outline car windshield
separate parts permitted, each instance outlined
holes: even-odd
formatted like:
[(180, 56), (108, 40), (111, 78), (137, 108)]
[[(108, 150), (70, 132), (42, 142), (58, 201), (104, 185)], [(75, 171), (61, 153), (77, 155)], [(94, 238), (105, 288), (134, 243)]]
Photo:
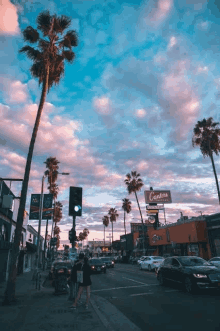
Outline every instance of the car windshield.
[(182, 265), (187, 266), (211, 266), (211, 264), (201, 258), (194, 258), (182, 257), (178, 259)]
[(110, 258), (104, 258), (101, 260), (108, 262), (112, 261), (111, 260)]
[(153, 257), (153, 260), (163, 260), (163, 258), (161, 257)]
[(101, 261), (97, 259), (94, 259), (90, 260), (90, 263), (101, 263)]

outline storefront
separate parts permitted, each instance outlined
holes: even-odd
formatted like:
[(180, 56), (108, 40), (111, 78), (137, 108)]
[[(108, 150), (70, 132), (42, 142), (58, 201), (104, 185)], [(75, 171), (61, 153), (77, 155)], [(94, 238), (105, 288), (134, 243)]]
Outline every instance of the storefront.
[(207, 228), (209, 244), (210, 245), (211, 253), (212, 257), (220, 256), (220, 213), (216, 213), (218, 214), (215, 214), (208, 216), (205, 217), (206, 219)]
[(193, 219), (182, 222), (179, 222), (158, 228), (159, 229), (148, 228), (149, 242), (150, 248), (155, 248), (154, 255), (166, 256), (178, 255), (187, 256), (199, 256), (207, 260), (211, 257), (211, 253), (208, 240), (208, 236), (206, 226), (206, 222), (203, 220), (195, 220)]

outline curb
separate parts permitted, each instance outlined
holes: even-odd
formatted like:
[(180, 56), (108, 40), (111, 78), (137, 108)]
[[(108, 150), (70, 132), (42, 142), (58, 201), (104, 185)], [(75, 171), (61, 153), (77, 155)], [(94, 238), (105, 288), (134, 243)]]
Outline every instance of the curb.
[(124, 329), (127, 331), (141, 331), (141, 329), (131, 321), (114, 305), (107, 300), (102, 297), (95, 295), (94, 294), (92, 301), (90, 297), (90, 300), (97, 314), (108, 331), (122, 331), (120, 330)]
[(114, 330), (109, 323), (102, 313), (100, 312), (98, 308), (99, 308), (91, 298), (90, 296), (90, 303), (92, 304), (93, 308), (103, 324), (108, 331), (114, 331)]

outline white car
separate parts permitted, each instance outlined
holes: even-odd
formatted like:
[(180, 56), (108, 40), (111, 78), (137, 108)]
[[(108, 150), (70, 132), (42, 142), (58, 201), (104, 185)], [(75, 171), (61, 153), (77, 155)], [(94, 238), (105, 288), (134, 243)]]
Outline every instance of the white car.
[(142, 256), (137, 262), (138, 265), (144, 260), (148, 257), (146, 256)]
[(157, 269), (161, 264), (164, 260), (164, 258), (159, 256), (149, 256), (143, 260), (140, 264), (140, 270), (145, 270), (143, 269), (150, 271)]
[(215, 257), (211, 259), (208, 261), (208, 262), (212, 264), (213, 265), (214, 265), (219, 268), (220, 268), (220, 257)]

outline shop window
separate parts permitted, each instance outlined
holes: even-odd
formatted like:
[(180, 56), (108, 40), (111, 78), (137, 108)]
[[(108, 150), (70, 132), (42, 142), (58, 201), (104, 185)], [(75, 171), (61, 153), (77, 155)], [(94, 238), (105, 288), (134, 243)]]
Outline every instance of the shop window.
[(220, 239), (215, 239), (214, 242), (216, 251), (216, 255), (219, 256), (220, 256)]
[(5, 224), (3, 224), (2, 227), (2, 232), (1, 230), (2, 234), (2, 240), (7, 241), (8, 241), (8, 233), (7, 228)]

